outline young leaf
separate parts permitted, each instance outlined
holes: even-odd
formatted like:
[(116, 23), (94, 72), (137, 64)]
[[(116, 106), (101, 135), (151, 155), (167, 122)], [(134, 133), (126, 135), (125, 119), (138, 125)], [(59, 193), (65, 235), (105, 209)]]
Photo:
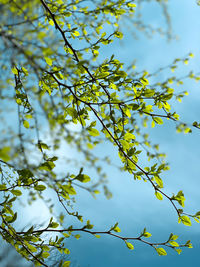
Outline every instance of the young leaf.
[(135, 249), (134, 248), (134, 247), (131, 243), (127, 242), (126, 241), (126, 246), (131, 250)]
[(157, 198), (157, 199), (162, 200), (163, 198), (162, 194), (160, 192), (156, 191), (155, 190), (155, 194)]
[(21, 194), (23, 193), (19, 190), (11, 190), (11, 193), (17, 196), (23, 195)]
[(148, 238), (152, 236), (152, 234), (148, 232), (145, 231), (143, 234), (144, 237)]
[(99, 131), (98, 130), (94, 128), (90, 128), (88, 131), (90, 135), (95, 137), (100, 135)]
[(180, 219), (183, 224), (187, 226), (191, 226), (192, 225), (191, 222), (190, 218), (188, 216), (182, 215), (184, 216), (180, 216)]
[(170, 241), (169, 243), (171, 243), (169, 244), (175, 247), (179, 247), (179, 244), (178, 243), (174, 241)]
[(156, 248), (156, 250), (159, 256), (166, 256), (167, 254), (168, 253), (164, 250), (166, 249), (160, 248)]
[(42, 185), (36, 185), (34, 188), (35, 190), (40, 191), (44, 191), (46, 188), (46, 186)]
[(69, 267), (70, 265), (70, 261), (65, 261), (62, 265), (62, 267)]
[(24, 119), (23, 124), (25, 128), (29, 128), (29, 122), (25, 120)]
[(45, 57), (46, 64), (47, 63), (50, 67), (52, 64), (52, 59), (48, 57)]
[(163, 120), (159, 117), (153, 117), (153, 119), (156, 123), (161, 125), (162, 123), (163, 125)]

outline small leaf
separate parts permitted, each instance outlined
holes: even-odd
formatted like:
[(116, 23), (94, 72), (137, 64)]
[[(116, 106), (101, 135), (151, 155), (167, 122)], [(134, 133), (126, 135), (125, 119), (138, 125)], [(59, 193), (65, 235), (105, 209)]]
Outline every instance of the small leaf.
[(53, 222), (52, 221), (49, 225), (50, 228), (57, 228), (59, 225), (59, 223)]
[(23, 195), (21, 194), (23, 193), (19, 190), (11, 190), (11, 193), (17, 196)]
[(12, 216), (7, 216), (6, 219), (7, 222), (12, 223), (17, 219), (17, 212), (11, 217)]
[(134, 248), (134, 247), (131, 243), (127, 242), (126, 241), (126, 246), (131, 250), (135, 249)]
[(50, 67), (52, 64), (52, 59), (48, 57), (45, 57), (46, 64), (47, 63)]
[(175, 249), (178, 254), (180, 255), (182, 251), (181, 249)]
[(91, 180), (89, 176), (84, 174), (80, 174), (78, 175), (74, 178), (80, 181), (80, 182), (85, 183), (89, 182)]
[(94, 235), (96, 238), (100, 238), (101, 236), (96, 234)]
[(126, 116), (130, 118), (131, 117), (131, 113), (129, 109), (127, 108), (123, 110)]
[(36, 185), (34, 188), (35, 190), (40, 191), (44, 191), (46, 188), (46, 186), (42, 185)]
[(17, 71), (16, 67), (14, 67), (11, 69), (13, 74), (18, 75), (18, 69)]
[(95, 137), (100, 135), (99, 131), (98, 130), (94, 128), (90, 128), (88, 131), (90, 135)]
[(173, 246), (175, 247), (179, 247), (179, 244), (178, 243), (174, 241), (170, 241), (169, 243)]
[(71, 237), (70, 236), (69, 234), (65, 233), (63, 233), (63, 236), (67, 238)]
[(10, 153), (10, 147), (6, 147), (8, 146), (1, 148), (0, 151), (0, 159), (1, 159), (6, 162), (10, 160), (9, 151)]
[(200, 221), (196, 218), (194, 216), (194, 220), (198, 223), (200, 223)]
[(180, 220), (183, 224), (187, 226), (191, 226), (191, 224), (192, 226), (191, 221), (189, 217), (184, 215), (185, 216), (180, 216)]
[(163, 182), (161, 178), (157, 176), (154, 176), (155, 180), (157, 184), (160, 188), (163, 188)]
[(65, 254), (70, 254), (70, 250), (68, 248), (64, 248), (63, 251)]
[(43, 252), (42, 255), (43, 258), (48, 258), (50, 255), (51, 254), (47, 252)]
[(152, 236), (152, 234), (148, 232), (144, 232), (143, 235), (144, 237), (148, 238)]
[(0, 184), (0, 191), (3, 190), (1, 191), (6, 190), (7, 186), (4, 184)]
[(167, 255), (167, 251), (166, 253), (165, 249), (161, 248), (156, 248), (156, 250), (159, 256), (163, 256)]
[(70, 265), (70, 261), (65, 261), (62, 266), (63, 267), (69, 267)]
[(81, 237), (80, 234), (76, 234), (78, 235), (74, 235), (74, 236), (77, 240)]
[(78, 36), (81, 34), (77, 31), (75, 31), (74, 30), (73, 35)]
[(52, 26), (54, 26), (54, 22), (51, 18), (49, 21), (49, 24)]
[(121, 232), (121, 230), (118, 226), (113, 229), (115, 232)]
[(163, 125), (163, 120), (159, 117), (153, 117), (153, 119), (156, 123), (161, 125), (162, 123)]
[(179, 237), (176, 235), (175, 235), (171, 234), (170, 239), (171, 240), (175, 240)]
[(44, 162), (44, 163), (40, 165), (39, 169), (42, 170), (51, 171), (55, 166), (55, 164), (51, 161), (48, 161)]
[(22, 67), (22, 70), (26, 77), (27, 75), (28, 77), (28, 72), (26, 68)]
[(27, 245), (28, 249), (32, 252), (37, 252), (37, 248), (32, 245), (31, 246), (28, 242)]
[(162, 200), (163, 198), (162, 194), (157, 191), (155, 191), (155, 196), (156, 194), (157, 199)]
[(23, 124), (25, 128), (29, 128), (29, 122), (25, 120), (24, 119)]

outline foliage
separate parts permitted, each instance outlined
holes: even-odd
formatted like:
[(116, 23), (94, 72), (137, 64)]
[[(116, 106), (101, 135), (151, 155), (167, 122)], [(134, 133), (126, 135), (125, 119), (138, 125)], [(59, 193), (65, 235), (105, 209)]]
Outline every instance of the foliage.
[[(171, 233), (165, 242), (151, 242), (146, 240), (152, 235), (145, 229), (136, 237), (125, 237), (119, 234), (121, 230), (117, 223), (106, 230), (96, 231), (93, 224), (77, 211), (72, 210), (78, 186), (84, 189), (94, 196), (103, 191), (108, 198), (112, 196), (107, 186), (103, 163), (112, 163), (112, 155), (102, 158), (96, 154), (95, 147), (106, 141), (113, 145), (121, 160), (120, 171), (130, 173), (135, 179), (150, 183), (158, 200), (167, 199), (177, 213), (178, 221), (190, 227), (192, 218), (199, 222), (200, 212), (192, 215), (183, 211), (185, 198), (181, 189), (177, 194), (168, 195), (164, 190), (163, 173), (170, 168), (165, 161), (165, 155), (159, 151), (159, 146), (151, 143), (144, 129), (149, 121), (152, 127), (163, 124), (167, 119), (176, 123), (177, 131), (187, 133), (192, 132), (192, 127), (200, 128), (199, 122), (188, 125), (180, 121), (178, 115), (171, 107), (170, 103), (175, 100), (181, 101), (187, 91), (176, 92), (171, 86), (173, 82), (181, 86), (183, 79), (194, 79), (198, 81), (200, 77), (192, 73), (180, 78), (175, 76), (153, 83), (150, 79), (165, 69), (169, 69), (173, 72), (182, 63), (186, 64), (193, 56), (192, 52), (182, 59), (175, 59), (170, 65), (151, 74), (146, 71), (137, 74), (134, 65), (126, 67), (113, 55), (103, 60), (103, 48), (115, 40), (123, 38), (121, 20), (128, 22), (134, 20), (135, 30), (142, 30), (151, 35), (152, 28), (148, 25), (144, 25), (138, 16), (134, 17), (134, 13), (143, 1), (115, 0), (98, 0), (94, 1), (76, 0), (65, 1), (39, 0), (28, 1), (20, 0), (0, 0), (2, 14), (0, 23), (1, 53), (0, 63), (3, 74), (0, 83), (1, 106), (3, 118), (12, 109), (10, 115), (13, 125), (1, 125), (0, 168), (1, 176), (0, 235), (9, 243), (25, 258), (38, 266), (48, 266), (48, 259), (51, 249), (55, 248), (61, 253), (70, 254), (69, 250), (66, 246), (66, 239), (72, 237), (79, 239), (81, 232), (96, 236), (107, 235), (121, 239), (129, 249), (133, 250), (135, 241), (151, 246), (160, 255), (167, 255), (166, 248), (171, 248), (180, 253), (183, 247), (193, 247), (189, 241), (182, 245), (175, 241), (179, 237)], [(32, 225), (24, 229), (19, 229), (16, 205), (27, 193), (29, 205), (41, 198), (48, 206), (53, 216), (45, 226)], [(63, 146), (63, 142), (73, 146), (80, 155), (78, 159), (64, 157), (65, 163), (70, 166), (65, 174), (58, 168), (61, 157), (57, 152)], [(169, 27), (165, 33), (171, 38), (169, 16), (166, 10), (167, 1), (156, 0), (163, 8)], [(93, 168), (99, 177), (98, 182), (83, 171), (88, 168)], [(140, 159), (140, 153), (145, 153), (151, 164), (146, 167)], [(79, 227), (67, 224), (67, 217), (77, 218)], [(55, 200), (62, 206), (62, 213), (54, 215)], [(47, 192), (54, 192), (56, 197), (49, 200)], [(61, 262), (59, 266), (70, 266), (70, 261)], [(48, 129), (49, 137), (45, 138), (45, 129)]]

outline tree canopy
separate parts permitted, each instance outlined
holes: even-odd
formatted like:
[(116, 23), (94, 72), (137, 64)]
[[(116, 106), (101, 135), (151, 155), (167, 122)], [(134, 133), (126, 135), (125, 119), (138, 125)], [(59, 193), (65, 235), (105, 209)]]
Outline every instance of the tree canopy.
[[(140, 17), (139, 6), (146, 0), (97, 0), (93, 1), (79, 0), (34, 0), (30, 1), (18, 0), (0, 0), (1, 17), (0, 22), (0, 56), (1, 74), (0, 85), (1, 117), (0, 172), (1, 176), (0, 187), (0, 233), (3, 239), (14, 246), (17, 252), (37, 266), (50, 266), (47, 261), (52, 249), (65, 254), (71, 253), (65, 241), (71, 238), (79, 239), (83, 232), (98, 238), (105, 235), (121, 239), (128, 249), (133, 250), (135, 242), (139, 242), (146, 246), (150, 246), (157, 251), (158, 255), (167, 255), (167, 250), (172, 249), (180, 254), (183, 248), (192, 248), (191, 242), (180, 243), (175, 233), (170, 233), (168, 239), (161, 242), (150, 242), (151, 233), (145, 227), (136, 237), (130, 233), (128, 237), (121, 234), (120, 224), (106, 225), (104, 229), (96, 230), (94, 222), (89, 220), (74, 207), (79, 188), (85, 190), (94, 197), (103, 192), (108, 199), (112, 197), (112, 190), (108, 186), (109, 174), (105, 174), (105, 164), (115, 164), (112, 159), (114, 154), (120, 158), (122, 164), (116, 167), (123, 173), (128, 172), (133, 179), (150, 184), (157, 200), (166, 199), (176, 213), (179, 222), (190, 227), (192, 219), (199, 223), (200, 211), (191, 214), (184, 210), (185, 197), (182, 190), (169, 194), (165, 191), (163, 177), (169, 166), (165, 159), (165, 154), (159, 151), (159, 144), (152, 144), (146, 131), (146, 126), (163, 125), (166, 120), (174, 122), (178, 132), (191, 133), (193, 128), (200, 129), (200, 123), (195, 121), (189, 125), (179, 120), (179, 116), (170, 104), (180, 100), (189, 93), (183, 89), (183, 79), (199, 80), (200, 76), (192, 72), (183, 77), (175, 75), (155, 81), (154, 77), (166, 69), (174, 72), (180, 64), (186, 64), (194, 55), (190, 53), (182, 58), (177, 58), (169, 65), (152, 74), (147, 71), (136, 72), (135, 63), (130, 65), (124, 64), (112, 53), (106, 58), (103, 53), (111, 43), (123, 38), (123, 24), (130, 23), (134, 26), (131, 35), (142, 29), (147, 36), (156, 31), (167, 36), (168, 39), (172, 38), (170, 18), (167, 9), (167, 0), (156, 0), (157, 4), (161, 5), (166, 21), (166, 29), (153, 29), (151, 25), (145, 24)], [(18, 222), (19, 218), (18, 213), (20, 203), (26, 201), (29, 205), (41, 199), (47, 206), (53, 217), (42, 225), (31, 223), (22, 228)], [(66, 152), (60, 153), (65, 144), (77, 151), (77, 156), (70, 155)], [(102, 153), (98, 148), (103, 144), (114, 147), (111, 152)], [(70, 266), (70, 260), (62, 256), (60, 266)], [(20, 205), (20, 215), (26, 210)], [(172, 83), (179, 86), (179, 90), (173, 88)], [(71, 217), (75, 218), (72, 224), (68, 223)], [(93, 170), (93, 177), (88, 170)]]

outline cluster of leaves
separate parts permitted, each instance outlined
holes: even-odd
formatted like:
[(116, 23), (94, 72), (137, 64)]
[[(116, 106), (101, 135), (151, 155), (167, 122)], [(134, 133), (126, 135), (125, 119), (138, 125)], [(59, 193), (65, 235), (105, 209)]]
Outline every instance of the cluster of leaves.
[[(129, 172), (137, 180), (142, 180), (150, 183), (158, 199), (167, 198), (177, 213), (178, 221), (189, 226), (193, 217), (199, 223), (200, 215), (199, 211), (195, 215), (186, 214), (183, 210), (185, 198), (183, 192), (179, 191), (176, 195), (169, 196), (164, 192), (163, 172), (170, 168), (164, 159), (164, 154), (159, 152), (159, 146), (150, 144), (149, 136), (144, 132), (149, 120), (152, 127), (163, 124), (165, 120), (173, 120), (177, 125), (177, 130), (187, 133), (191, 132), (191, 127), (180, 121), (177, 113), (171, 108), (170, 101), (179, 100), (188, 92), (177, 93), (171, 86), (172, 82), (182, 85), (182, 80), (188, 78), (199, 80), (199, 76), (192, 73), (180, 78), (173, 76), (162, 82), (152, 84), (151, 80), (158, 72), (150, 74), (146, 71), (139, 73), (135, 72), (134, 65), (127, 68), (113, 55), (106, 59), (101, 60), (101, 51), (105, 45), (112, 43), (114, 39), (123, 37), (119, 23), (121, 18), (132, 17), (136, 8), (135, 2), (129, 0), (69, 1), (60, 0), (54, 1), (50, 0), (18, 1), (0, 0), (0, 6), (3, 11), (0, 23), (1, 53), (0, 62), (4, 75), (1, 81), (1, 96), (3, 105), (14, 107), (15, 112), (9, 116), (17, 116), (18, 125), (3, 134), (0, 150), (1, 195), (0, 226), (0, 234), (8, 243), (12, 244), (19, 253), (28, 260), (33, 261), (36, 266), (48, 266), (49, 251), (53, 248), (62, 253), (69, 254), (69, 249), (65, 247), (65, 239), (72, 237), (79, 239), (80, 235), (74, 233), (81, 232), (91, 234), (98, 238), (104, 234), (117, 237), (123, 241), (129, 249), (135, 248), (129, 241), (137, 241), (152, 246), (160, 256), (168, 254), (162, 246), (171, 248), (181, 253), (180, 247), (192, 247), (190, 241), (180, 245), (175, 241), (178, 237), (172, 233), (167, 241), (154, 243), (145, 241), (152, 235), (144, 229), (138, 237), (125, 237), (117, 234), (121, 231), (117, 223), (107, 231), (92, 231), (94, 226), (77, 211), (72, 210), (78, 186), (96, 196), (102, 189), (108, 198), (112, 196), (107, 187), (102, 162), (110, 163), (111, 159), (107, 157), (101, 159), (92, 150), (106, 140), (116, 147), (122, 164), (119, 169)], [(39, 198), (46, 202), (45, 193), (52, 189), (63, 210), (56, 220), (52, 217), (45, 227), (31, 225), (27, 230), (18, 229), (16, 208), (15, 203), (22, 198), (24, 192), (28, 191), (28, 203), (30, 204)], [(84, 160), (84, 165), (94, 169), (99, 179), (96, 181), (83, 172), (82, 163), (75, 161), (76, 172), (63, 173), (56, 168), (60, 158), (54, 153), (59, 150), (63, 141), (75, 147)], [(193, 57), (191, 53), (182, 59), (177, 59), (168, 67), (174, 72), (179, 61), (187, 64), (189, 59)], [(76, 229), (73, 225), (66, 226), (66, 216), (74, 216), (82, 226)], [(149, 167), (139, 160), (141, 151), (145, 153), (150, 162)], [(52, 139), (49, 143), (43, 138), (45, 127), (49, 130)], [(54, 204), (47, 202), (50, 212), (54, 212)], [(67, 260), (60, 265), (69, 266), (71, 262)], [(200, 123), (194, 122), (193, 126), (200, 129)], [(66, 162), (73, 162), (65, 157)], [(162, 4), (167, 1), (157, 1)], [(9, 57), (10, 61), (4, 59)], [(73, 130), (69, 127), (73, 125)]]

